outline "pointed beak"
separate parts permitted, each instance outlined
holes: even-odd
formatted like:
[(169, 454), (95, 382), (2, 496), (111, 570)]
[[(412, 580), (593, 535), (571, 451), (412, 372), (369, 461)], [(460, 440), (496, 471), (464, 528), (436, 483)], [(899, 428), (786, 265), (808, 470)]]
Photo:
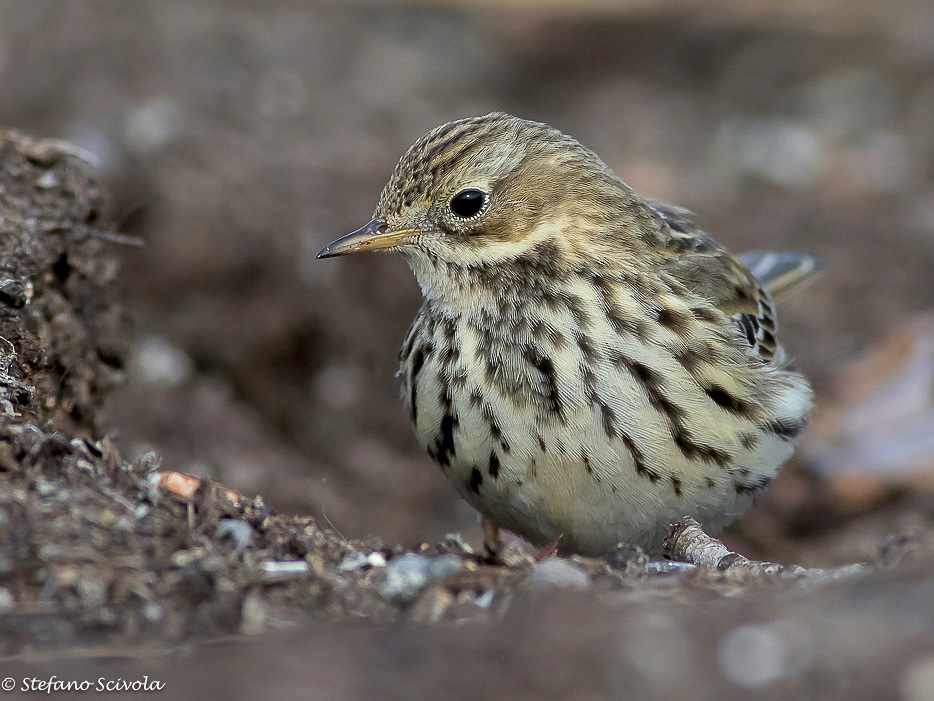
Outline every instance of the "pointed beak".
[(317, 259), (332, 257), (372, 250), (391, 248), (408, 243), (418, 231), (413, 229), (390, 230), (387, 223), (380, 219), (374, 219), (363, 227), (344, 236), (332, 242), (326, 246), (316, 255)]

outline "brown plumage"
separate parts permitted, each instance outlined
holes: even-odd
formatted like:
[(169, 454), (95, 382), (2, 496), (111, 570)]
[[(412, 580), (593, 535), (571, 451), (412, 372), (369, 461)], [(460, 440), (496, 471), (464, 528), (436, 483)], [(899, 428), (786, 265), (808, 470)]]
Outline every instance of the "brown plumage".
[(779, 343), (770, 286), (783, 293), (821, 267), (817, 258), (794, 254), (752, 253), (741, 262), (694, 225), (687, 210), (644, 199), (619, 180), (594, 153), (547, 125), (495, 113), (443, 124), (415, 143), (397, 164), (369, 225), (327, 246), (318, 257), (378, 249), (401, 252), (414, 270), (425, 298), (400, 352), (403, 393), (418, 438), (461, 495), (492, 521), (542, 545), (559, 539), (561, 551), (605, 556), (621, 541), (658, 551), (668, 522), (690, 514), (710, 528), (719, 528), (747, 508), (792, 451), (811, 405), (811, 391), (804, 377), (791, 368)]

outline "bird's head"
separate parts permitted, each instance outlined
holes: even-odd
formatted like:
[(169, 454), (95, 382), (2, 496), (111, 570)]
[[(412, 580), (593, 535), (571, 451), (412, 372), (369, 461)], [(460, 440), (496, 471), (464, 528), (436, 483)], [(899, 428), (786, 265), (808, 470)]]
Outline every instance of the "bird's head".
[(372, 250), (401, 252), (409, 261), (426, 293), (454, 271), (491, 266), (523, 256), (544, 243), (570, 261), (619, 227), (619, 217), (637, 198), (594, 153), (570, 137), (545, 124), (523, 120), (502, 112), (445, 123), (418, 140), (401, 158), (380, 197), (373, 219), (365, 226), (329, 244), (317, 256), (321, 258)]

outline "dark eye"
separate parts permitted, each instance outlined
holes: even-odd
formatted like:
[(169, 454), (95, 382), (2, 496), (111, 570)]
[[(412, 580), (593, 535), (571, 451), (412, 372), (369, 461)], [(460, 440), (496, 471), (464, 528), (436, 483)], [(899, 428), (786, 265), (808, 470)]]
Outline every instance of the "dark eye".
[(484, 206), (486, 195), (480, 190), (471, 188), (463, 190), (454, 196), (451, 201), (450, 206), (453, 213), (461, 218), (470, 218), (478, 214)]

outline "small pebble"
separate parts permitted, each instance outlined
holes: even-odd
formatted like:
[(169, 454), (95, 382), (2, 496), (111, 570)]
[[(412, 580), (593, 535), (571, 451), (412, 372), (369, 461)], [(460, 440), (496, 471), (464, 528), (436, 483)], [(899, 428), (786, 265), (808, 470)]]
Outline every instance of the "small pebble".
[(261, 563), (260, 567), (263, 572), (263, 576), (262, 580), (267, 583), (297, 578), (308, 573), (310, 568), (308, 563), (302, 559), (297, 561), (269, 561)]
[(406, 553), (389, 561), (384, 570), (384, 576), (378, 587), (381, 594), (389, 598), (404, 599), (414, 598), (431, 580), (444, 578), (461, 570), (463, 565), (459, 556), (451, 554), (434, 557), (428, 557), (412, 553)]
[(36, 182), (37, 187), (47, 189), (57, 187), (59, 184), (58, 178), (53, 170), (47, 170), (40, 176)]
[(481, 595), (477, 597), (474, 603), (477, 607), (485, 609), (489, 608), (492, 604), (495, 596), (495, 591), (491, 589), (484, 591)]
[(441, 579), (446, 577), (459, 571), (464, 567), (461, 558), (454, 554), (446, 554), (430, 558), (428, 570), (428, 576), (430, 580)]
[(251, 541), (253, 536), (253, 528), (247, 523), (243, 521), (235, 519), (224, 519), (218, 525), (214, 536), (219, 539), (228, 536), (232, 538), (236, 544), (234, 554), (239, 555), (245, 550)]
[(696, 564), (677, 561), (669, 561), (661, 560), (659, 561), (651, 561), (645, 564), (646, 570), (651, 573), (662, 574), (678, 574), (689, 571), (696, 570)]
[(347, 554), (338, 566), (338, 570), (343, 571), (352, 571), (368, 567), (372, 567), (377, 568), (385, 566), (387, 562), (385, 557), (381, 552), (377, 551), (367, 553), (356, 551)]
[(584, 572), (566, 560), (553, 557), (539, 564), (534, 568), (531, 578), (531, 585), (536, 588), (555, 588), (588, 589), (591, 585), (590, 577)]
[(142, 616), (148, 621), (152, 623), (158, 623), (163, 619), (164, 611), (162, 607), (157, 603), (152, 601), (149, 601), (142, 605)]

